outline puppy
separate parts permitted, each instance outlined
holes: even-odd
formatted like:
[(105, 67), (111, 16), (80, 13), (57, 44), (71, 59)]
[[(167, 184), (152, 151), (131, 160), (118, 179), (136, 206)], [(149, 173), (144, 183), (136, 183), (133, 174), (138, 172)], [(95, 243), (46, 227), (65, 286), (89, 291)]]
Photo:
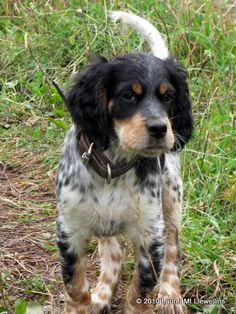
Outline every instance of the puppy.
[[(66, 136), (62, 152), (57, 182), (57, 205), (59, 213), (57, 224), (57, 242), (60, 253), (63, 280), (65, 287), (65, 314), (109, 313), (113, 291), (117, 284), (123, 261), (121, 248), (116, 238), (118, 234), (124, 233), (132, 240), (136, 254), (136, 265), (132, 281), (125, 300), (124, 313), (129, 314), (153, 313), (155, 306), (148, 303), (158, 303), (158, 311), (166, 313), (186, 313), (186, 308), (182, 301), (179, 284), (178, 271), (179, 254), (178, 239), (182, 207), (182, 182), (180, 174), (179, 153), (190, 138), (193, 127), (191, 105), (185, 72), (175, 59), (170, 58), (165, 44), (158, 31), (147, 21), (130, 13), (120, 12), (113, 12), (110, 17), (115, 21), (120, 20), (124, 23), (129, 24), (139, 31), (149, 44), (154, 56), (136, 52), (117, 57), (109, 61), (102, 57), (97, 58), (83, 73), (78, 74), (73, 85), (64, 97), (73, 121), (73, 125)], [(100, 275), (96, 286), (91, 295), (86, 277), (86, 246), (93, 235), (99, 238), (98, 249), (100, 260)], [(158, 282), (159, 289), (158, 299), (147, 299)], [(169, 298), (173, 302), (166, 302)]]

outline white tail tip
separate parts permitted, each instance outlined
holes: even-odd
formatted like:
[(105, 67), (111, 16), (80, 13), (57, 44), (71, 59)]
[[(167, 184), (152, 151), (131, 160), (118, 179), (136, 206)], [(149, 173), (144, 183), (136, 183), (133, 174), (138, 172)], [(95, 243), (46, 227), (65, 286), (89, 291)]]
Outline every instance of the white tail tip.
[(165, 43), (160, 33), (159, 32), (151, 23), (144, 19), (134, 14), (120, 11), (113, 11), (108, 14), (113, 22), (118, 22), (116, 21), (121, 20), (122, 23), (130, 25), (139, 32), (141, 33), (141, 34), (148, 43), (154, 56), (155, 56), (161, 59), (166, 59), (169, 55), (168, 50), (165, 45)]

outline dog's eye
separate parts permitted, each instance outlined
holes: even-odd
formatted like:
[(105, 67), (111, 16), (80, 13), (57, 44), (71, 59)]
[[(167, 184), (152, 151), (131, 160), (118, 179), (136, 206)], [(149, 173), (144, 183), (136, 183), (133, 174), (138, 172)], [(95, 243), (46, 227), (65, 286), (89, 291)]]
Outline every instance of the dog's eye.
[(135, 96), (134, 92), (130, 91), (126, 91), (122, 96), (122, 98), (126, 101), (131, 101), (135, 100)]
[(168, 102), (172, 100), (173, 99), (172, 95), (171, 95), (167, 93), (163, 95), (161, 99), (162, 99), (162, 101)]

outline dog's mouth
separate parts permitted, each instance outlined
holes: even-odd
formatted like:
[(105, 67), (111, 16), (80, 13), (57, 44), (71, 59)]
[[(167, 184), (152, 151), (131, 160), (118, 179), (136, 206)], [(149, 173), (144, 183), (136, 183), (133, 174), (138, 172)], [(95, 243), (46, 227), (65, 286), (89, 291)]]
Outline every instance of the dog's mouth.
[(148, 146), (150, 147), (145, 147), (141, 149), (140, 150), (141, 154), (146, 156), (150, 156), (155, 157), (153, 156), (158, 156), (164, 152), (168, 151), (168, 149), (166, 147), (162, 146)]
[(167, 149), (163, 146), (157, 145), (159, 146), (150, 146), (142, 148), (141, 150), (146, 151), (157, 151)]
[(139, 154), (144, 156), (147, 157), (157, 157), (163, 153), (168, 152), (169, 150), (167, 147), (163, 146), (147, 146), (149, 147), (144, 147), (133, 149), (132, 150), (135, 154)]
[(131, 155), (129, 156), (141, 155), (141, 156), (154, 158), (159, 156), (164, 153), (166, 153), (170, 151), (172, 147), (164, 146), (166, 145), (151, 145), (149, 146), (123, 147), (125, 153)]

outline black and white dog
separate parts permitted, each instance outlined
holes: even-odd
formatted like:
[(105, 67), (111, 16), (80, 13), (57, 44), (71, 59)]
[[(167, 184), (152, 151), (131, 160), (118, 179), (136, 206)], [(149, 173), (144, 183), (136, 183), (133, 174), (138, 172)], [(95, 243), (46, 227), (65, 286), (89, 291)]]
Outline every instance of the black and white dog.
[[(141, 53), (129, 53), (109, 61), (102, 57), (98, 58), (81, 74), (76, 77), (74, 84), (65, 96), (66, 102), (74, 123), (66, 137), (62, 153), (57, 181), (57, 200), (59, 215), (57, 223), (57, 241), (60, 252), (63, 278), (65, 286), (65, 314), (110, 313), (112, 293), (117, 283), (122, 264), (122, 251), (115, 236), (123, 232), (132, 240), (136, 253), (136, 267), (131, 285), (128, 291), (124, 308), (124, 314), (154, 313), (152, 306), (145, 301), (155, 286), (159, 284), (158, 298), (164, 300), (169, 299), (177, 301), (170, 304), (159, 303), (158, 310), (165, 313), (186, 313), (186, 307), (181, 301), (178, 273), (178, 261), (179, 257), (178, 240), (182, 207), (182, 184), (179, 165), (179, 152), (190, 138), (193, 129), (191, 107), (186, 79), (186, 73), (176, 61), (170, 57), (159, 32), (147, 21), (130, 13), (120, 12), (112, 12), (111, 18), (131, 25), (142, 34), (149, 44), (154, 56)], [(93, 235), (99, 238), (99, 254), (101, 261), (101, 270), (97, 285), (91, 296), (86, 276), (85, 259), (87, 243)]]

